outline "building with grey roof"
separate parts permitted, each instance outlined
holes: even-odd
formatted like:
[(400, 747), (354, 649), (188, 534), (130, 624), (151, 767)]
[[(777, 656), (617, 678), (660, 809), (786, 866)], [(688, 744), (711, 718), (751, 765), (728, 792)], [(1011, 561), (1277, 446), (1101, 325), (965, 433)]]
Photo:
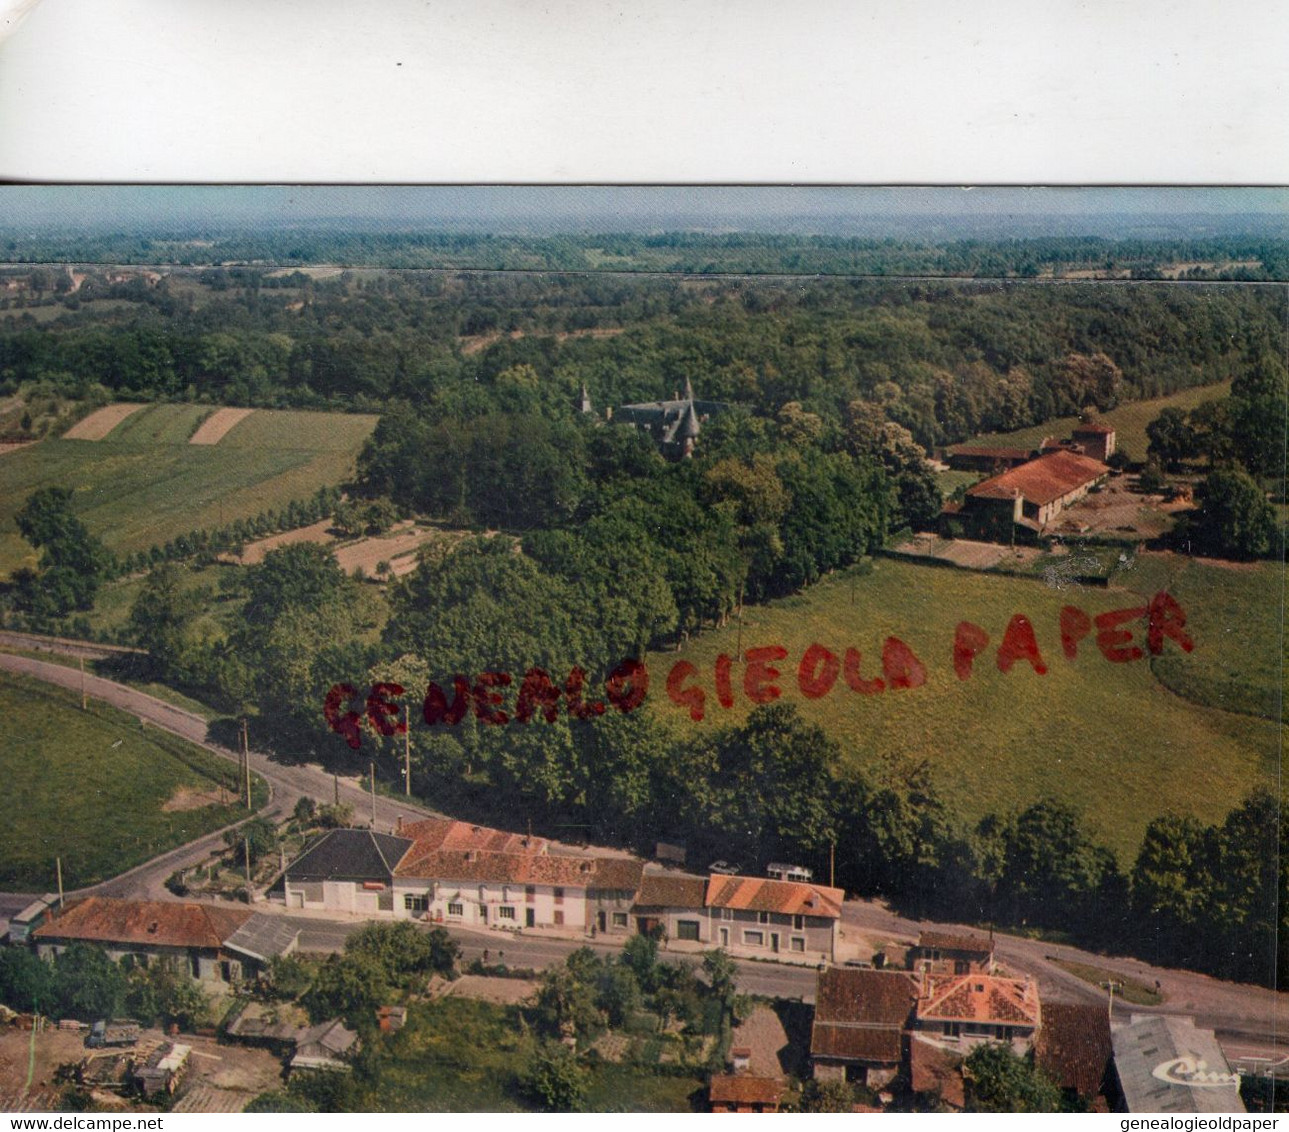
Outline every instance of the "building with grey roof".
[(1232, 1072), (1212, 1030), (1196, 1028), (1193, 1019), (1158, 1015), (1133, 1015), (1131, 1023), (1113, 1028), (1111, 1035), (1115, 1071), (1126, 1111), (1137, 1113), (1241, 1113), (1246, 1111), (1239, 1094), (1239, 1077)]
[(288, 908), (323, 908), (361, 914), (393, 911), (393, 870), (413, 843), (411, 839), (359, 829), (336, 829), (321, 835), (284, 871), (282, 882), (285, 902)]
[(665, 456), (674, 459), (681, 459), (692, 455), (704, 422), (729, 408), (722, 402), (695, 399), (691, 382), (687, 378), (683, 395), (678, 392), (673, 399), (639, 403), (620, 406), (613, 415), (613, 420), (630, 425), (648, 433)]

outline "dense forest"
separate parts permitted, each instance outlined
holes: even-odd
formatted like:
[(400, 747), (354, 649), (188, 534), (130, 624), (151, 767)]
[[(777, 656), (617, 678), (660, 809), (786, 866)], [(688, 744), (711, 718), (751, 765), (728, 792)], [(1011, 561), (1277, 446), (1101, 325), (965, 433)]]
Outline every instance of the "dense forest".
[(224, 404), (380, 410), (395, 402), (409, 402), (426, 418), (473, 417), (497, 410), (570, 417), (583, 384), (597, 409), (672, 395), (689, 377), (701, 398), (737, 403), (765, 417), (796, 401), (835, 425), (857, 398), (873, 404), (925, 446), (958, 441), (978, 432), (1014, 429), (1059, 415), (1237, 377), (1260, 350), (1280, 351), (1285, 296), (1279, 288), (1155, 285), (884, 282), (848, 279), (693, 279), (592, 275), (351, 272), (325, 279), (247, 269), (114, 282), (91, 272), (70, 292), (67, 275), (44, 267), (21, 278), (23, 287), (0, 305), (0, 392), (38, 381), (73, 393), (97, 382), (119, 398), (204, 400)]

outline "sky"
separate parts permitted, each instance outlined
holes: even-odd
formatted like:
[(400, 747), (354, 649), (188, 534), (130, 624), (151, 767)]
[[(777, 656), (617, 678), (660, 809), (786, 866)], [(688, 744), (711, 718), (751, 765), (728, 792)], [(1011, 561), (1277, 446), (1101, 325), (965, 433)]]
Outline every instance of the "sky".
[(0, 187), (0, 229), (68, 227), (84, 230), (239, 230), (301, 226), (454, 229), (514, 234), (691, 230), (945, 237), (1054, 234), (1133, 235), (1186, 235), (1241, 230), (1284, 230), (1289, 224), (1289, 189), (1141, 188), (674, 186), (27, 186)]

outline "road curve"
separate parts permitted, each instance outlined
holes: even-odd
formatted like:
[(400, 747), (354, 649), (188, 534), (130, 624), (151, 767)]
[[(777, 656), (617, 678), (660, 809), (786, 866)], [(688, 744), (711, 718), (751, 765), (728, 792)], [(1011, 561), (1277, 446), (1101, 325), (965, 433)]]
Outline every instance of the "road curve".
[[(351, 803), (358, 817), (372, 816), (371, 794), (363, 788), (361, 778), (336, 777), (313, 765), (279, 765), (260, 752), (251, 751), (250, 766), (268, 783), (271, 793), (270, 810), (289, 815), (299, 797), (306, 796), (329, 802), (338, 786), (342, 801)], [(207, 740), (207, 722), (199, 715), (122, 684), (86, 673), (83, 681), (87, 695), (134, 715), (145, 723), (173, 733), (222, 758), (237, 761), (238, 753)], [(223, 845), (221, 830), (169, 851), (121, 875), (82, 891), (123, 898), (142, 899), (163, 899), (171, 896), (163, 883), (174, 871), (202, 862)], [(0, 653), (0, 668), (76, 691), (81, 689), (82, 673), (77, 669), (24, 656)], [(433, 816), (435, 812), (411, 802), (399, 801), (377, 794), (375, 808), (376, 828), (393, 829), (399, 817), (410, 818)]]
[[(1152, 985), (1157, 980), (1166, 1001), (1156, 1008), (1116, 1003), (1116, 1018), (1135, 1013), (1181, 1014), (1194, 1017), (1198, 1024), (1242, 1039), (1274, 1044), (1289, 1027), (1289, 994), (1255, 986), (1228, 982), (1187, 971), (1155, 967), (1141, 960), (1102, 956), (1063, 945), (1010, 935), (995, 934), (996, 955), (1004, 964), (1036, 975), (1042, 994), (1071, 1001), (1104, 1002), (1100, 991), (1050, 961), (1052, 957), (1097, 967)], [(342, 800), (351, 803), (360, 819), (373, 815), (371, 797), (359, 776), (336, 779), (318, 766), (274, 764), (265, 754), (251, 751), (251, 767), (271, 785), (273, 809), (288, 814), (302, 795), (327, 801), (338, 784)], [(84, 677), (86, 693), (197, 744), (221, 757), (237, 760), (236, 752), (207, 741), (207, 723), (201, 716), (124, 685), (86, 673)], [(172, 898), (163, 882), (173, 872), (206, 859), (222, 842), (222, 830), (180, 847), (86, 891), (135, 899)], [(960, 925), (937, 925), (901, 917), (875, 901), (846, 901), (842, 924), (866, 936), (911, 941), (926, 928), (965, 931)], [(0, 652), (0, 668), (79, 691), (83, 674), (66, 666)], [(374, 812), (376, 828), (392, 830), (400, 816), (409, 819), (439, 814), (413, 802), (377, 795)], [(802, 993), (807, 979), (801, 969), (781, 968), (776, 973), (748, 979), (764, 994), (776, 985), (793, 998)], [(740, 964), (750, 972), (775, 964)]]

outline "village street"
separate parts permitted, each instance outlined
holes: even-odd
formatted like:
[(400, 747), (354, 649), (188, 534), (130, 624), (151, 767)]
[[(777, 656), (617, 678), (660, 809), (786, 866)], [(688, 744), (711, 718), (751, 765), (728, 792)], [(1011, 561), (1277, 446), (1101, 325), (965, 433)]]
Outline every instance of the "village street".
[[(1153, 986), (1157, 980), (1165, 1001), (1156, 1008), (1115, 1003), (1115, 1017), (1136, 1013), (1193, 1015), (1198, 1025), (1215, 1029), (1224, 1041), (1238, 1042), (1240, 1050), (1261, 1050), (1260, 1056), (1278, 1057), (1274, 1044), (1289, 1026), (1289, 994), (1259, 987), (1229, 983), (1187, 971), (1156, 968), (1138, 959), (1108, 958), (1063, 945), (998, 933), (995, 937), (997, 960), (1015, 971), (1035, 975), (1042, 995), (1069, 1001), (1105, 1002), (1104, 992), (1052, 963), (1049, 957), (1091, 965)], [(132, 714), (146, 723), (173, 732), (225, 758), (236, 760), (236, 752), (208, 743), (206, 722), (199, 716), (112, 681), (85, 674), (86, 693)], [(176, 869), (201, 862), (223, 845), (220, 831), (172, 851), (86, 891), (119, 898), (174, 899), (163, 883)], [(582, 940), (453, 930), (469, 961), (489, 949), (489, 960), (516, 967), (543, 967), (588, 944)], [(900, 917), (878, 902), (851, 900), (844, 905), (842, 931), (851, 941), (863, 940), (877, 947), (889, 942), (912, 943), (924, 929), (964, 930), (961, 926), (932, 924)], [(251, 752), (251, 766), (272, 788), (268, 811), (288, 815), (300, 796), (329, 800), (334, 788), (333, 776), (316, 766), (278, 764), (262, 753)], [(815, 968), (739, 960), (739, 986), (746, 993), (813, 1000)], [(322, 952), (336, 951), (361, 919), (289, 916), (301, 929), (301, 949)], [(75, 668), (0, 652), (0, 667), (79, 691), (83, 675)], [(374, 827), (392, 830), (400, 817), (411, 819), (434, 814), (425, 807), (377, 794)], [(352, 804), (360, 820), (372, 815), (372, 802), (359, 777), (338, 779), (341, 799)], [(0, 910), (15, 906), (19, 895), (0, 893)], [(582, 852), (577, 848), (552, 844), (552, 852)], [(597, 951), (612, 951), (613, 947), (592, 942)]]

